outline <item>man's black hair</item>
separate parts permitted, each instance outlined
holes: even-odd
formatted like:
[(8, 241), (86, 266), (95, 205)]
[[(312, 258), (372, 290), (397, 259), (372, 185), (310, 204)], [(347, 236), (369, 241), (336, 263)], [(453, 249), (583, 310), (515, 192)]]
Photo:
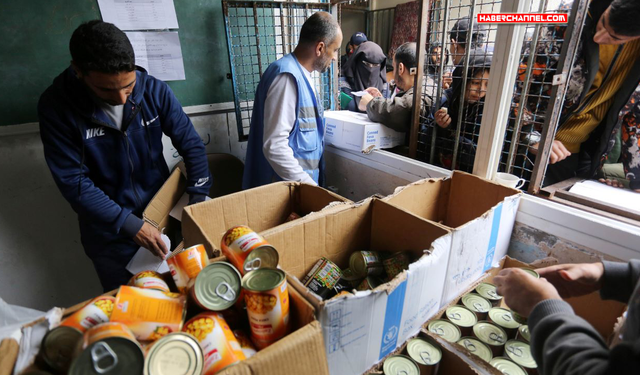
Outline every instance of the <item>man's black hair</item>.
[(133, 48), (126, 34), (116, 27), (115, 25), (98, 20), (94, 20), (82, 24), (76, 29), (72, 35), (69, 46), (73, 62), (82, 73), (86, 74), (92, 71), (111, 74), (123, 72), (130, 72), (135, 70), (135, 56)]
[[(457, 43), (466, 48), (467, 34), (469, 27), (469, 19), (459, 19), (455, 24), (449, 33), (451, 39), (453, 39)], [(484, 44), (486, 40), (488, 32), (487, 27), (484, 25), (473, 24), (473, 31), (471, 37), (471, 49), (476, 49), (481, 48)]]
[(401, 62), (405, 67), (407, 69), (413, 68), (417, 66), (416, 49), (416, 42), (408, 42), (403, 44), (396, 48), (394, 58), (398, 66)]
[(302, 27), (300, 32), (299, 45), (315, 45), (320, 42), (324, 42), (327, 46), (334, 41), (338, 34), (340, 27), (336, 20), (327, 12), (316, 12), (306, 20)]
[(640, 24), (638, 21), (640, 18), (640, 2), (636, 0), (615, 0), (609, 5), (608, 24), (613, 30), (617, 34), (625, 36), (640, 36)]

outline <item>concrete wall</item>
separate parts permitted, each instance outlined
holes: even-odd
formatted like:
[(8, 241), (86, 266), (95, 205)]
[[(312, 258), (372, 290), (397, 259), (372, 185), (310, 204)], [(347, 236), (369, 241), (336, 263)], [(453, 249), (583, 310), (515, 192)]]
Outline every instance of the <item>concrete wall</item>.
[(375, 10), (382, 9), (393, 8), (398, 5), (410, 2), (415, 0), (372, 0), (370, 8), (370, 10)]
[(364, 12), (344, 9), (341, 16), (341, 28), (343, 35), (343, 39), (341, 48), (340, 52), (340, 56), (344, 55), (346, 51), (346, 46), (350, 39), (353, 34), (359, 31), (366, 32), (365, 28), (366, 26), (366, 17)]

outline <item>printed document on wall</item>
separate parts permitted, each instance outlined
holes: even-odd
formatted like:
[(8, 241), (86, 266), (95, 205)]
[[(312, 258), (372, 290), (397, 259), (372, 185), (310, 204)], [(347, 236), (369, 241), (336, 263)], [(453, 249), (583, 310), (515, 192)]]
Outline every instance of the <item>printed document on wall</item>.
[(146, 69), (153, 77), (166, 81), (181, 80), (185, 80), (185, 72), (179, 37), (177, 32), (127, 32), (126, 34), (131, 42), (135, 52), (136, 60), (136, 64)]
[(122, 30), (144, 30), (175, 29), (179, 28), (173, 0), (98, 0), (99, 6), (103, 21), (112, 23)]

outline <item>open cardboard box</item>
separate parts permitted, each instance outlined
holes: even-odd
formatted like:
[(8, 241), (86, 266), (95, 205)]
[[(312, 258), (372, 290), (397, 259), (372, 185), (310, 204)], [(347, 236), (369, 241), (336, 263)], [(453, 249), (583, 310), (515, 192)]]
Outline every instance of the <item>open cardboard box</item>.
[(182, 229), (186, 246), (192, 246), (196, 244), (204, 244), (211, 256), (220, 256), (220, 242), (225, 232), (233, 226), (245, 225), (257, 232), (263, 231), (284, 224), (292, 211), (301, 216), (320, 211), (334, 202), (352, 202), (347, 199), (320, 187), (297, 182), (278, 182), (272, 184), (228, 195), (197, 204), (185, 207), (182, 219)]
[(454, 171), (450, 178), (432, 179), (421, 180), (397, 189), (395, 193), (383, 199), (388, 203), (429, 221), (440, 223), (452, 231), (452, 244), (442, 304), (446, 305), (491, 268), (496, 267), (507, 252), (521, 195), (519, 190), (506, 187), (464, 172)]
[[(311, 301), (317, 308), (323, 335), (331, 375), (362, 373), (405, 342), (407, 338), (418, 333), (422, 324), (439, 309), (445, 277), (451, 238), (449, 231), (437, 224), (428, 222), (377, 199), (370, 198), (361, 203), (289, 223), (261, 233), (268, 242), (278, 249), (280, 256), (279, 266), (295, 278), (289, 282)], [(343, 269), (347, 268), (350, 255), (359, 250), (410, 252), (415, 261), (409, 267), (390, 282), (382, 284), (373, 290), (340, 296), (324, 301), (299, 282), (321, 257), (326, 257)]]

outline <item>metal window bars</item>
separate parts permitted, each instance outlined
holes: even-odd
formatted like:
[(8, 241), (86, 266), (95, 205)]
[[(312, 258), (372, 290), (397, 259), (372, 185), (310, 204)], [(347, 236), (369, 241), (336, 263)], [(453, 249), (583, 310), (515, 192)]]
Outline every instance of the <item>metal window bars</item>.
[[(254, 98), (261, 76), (271, 63), (293, 51), (297, 44), (301, 27), (308, 17), (318, 11), (330, 11), (331, 5), (327, 2), (231, 1), (223, 1), (222, 4), (230, 63), (239, 141), (247, 141), (249, 132)], [(321, 74), (314, 71), (312, 78), (318, 100), (323, 104), (324, 109), (335, 108), (334, 82), (333, 77), (334, 63), (330, 70)]]

